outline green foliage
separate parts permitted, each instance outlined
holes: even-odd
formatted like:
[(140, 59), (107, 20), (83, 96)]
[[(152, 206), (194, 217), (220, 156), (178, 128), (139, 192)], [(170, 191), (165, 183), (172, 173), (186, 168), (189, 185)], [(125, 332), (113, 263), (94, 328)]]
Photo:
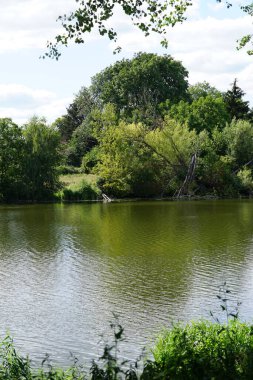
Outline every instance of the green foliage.
[(186, 125), (183, 126), (167, 117), (162, 128), (151, 131), (140, 124), (127, 124), (122, 122), (117, 126), (108, 127), (103, 131), (103, 135), (99, 142), (99, 148), (97, 152), (97, 158), (98, 162), (94, 169), (102, 180), (101, 184), (104, 191), (110, 194), (120, 196), (149, 196), (169, 194), (173, 195), (186, 175), (191, 157), (198, 149), (198, 138), (195, 131), (190, 131)]
[(208, 82), (204, 81), (205, 82), (200, 82), (190, 86), (189, 87), (188, 91), (192, 100), (197, 100), (202, 97), (213, 96), (211, 97), (217, 98), (222, 97), (222, 93), (215, 88), (216, 87), (211, 86)]
[[(59, 45), (68, 46), (71, 41), (77, 44), (81, 44), (85, 43), (85, 36), (96, 28), (101, 36), (106, 36), (116, 43), (117, 39), (117, 33), (113, 27), (108, 26), (107, 21), (111, 19), (115, 13), (115, 9), (120, 9), (131, 19), (132, 23), (136, 26), (147, 36), (153, 32), (163, 36), (160, 42), (162, 46), (167, 47), (169, 43), (165, 37), (169, 26), (174, 26), (178, 23), (182, 23), (186, 18), (185, 14), (187, 9), (193, 4), (193, 0), (167, 0), (161, 1), (147, 0), (143, 1), (123, 0), (107, 0), (95, 2), (91, 0), (76, 0), (77, 8), (67, 15), (59, 16), (58, 20), (61, 21), (64, 32), (56, 36), (54, 42), (48, 42), (47, 45), (48, 50), (42, 58), (49, 57), (58, 60), (61, 55), (59, 49)], [(252, 43), (253, 34), (248, 34), (239, 39), (237, 49), (240, 49)], [(253, 3), (246, 5), (239, 5), (240, 9), (249, 16), (253, 16)], [(219, 3), (224, 2), (228, 10), (233, 4), (233, 2), (225, 0), (215, 0)], [(118, 46), (114, 51), (114, 53), (121, 51), (121, 47)], [(253, 55), (253, 49), (247, 51), (248, 55)], [(239, 3), (235, 1), (237, 7)]]
[(160, 189), (154, 189), (157, 185), (154, 176), (154, 171), (158, 164), (157, 158), (150, 153), (150, 149), (139, 140), (139, 134), (142, 133), (142, 126), (131, 125), (121, 122), (118, 127), (112, 126), (103, 131), (103, 135), (100, 141), (98, 156), (98, 162), (94, 170), (102, 179), (101, 183), (103, 191), (110, 194), (120, 196), (151, 196)]
[(63, 201), (73, 201), (92, 200), (96, 200), (101, 196), (101, 192), (96, 185), (90, 183), (83, 179), (80, 183), (72, 185), (65, 187), (57, 194), (59, 198)]
[(253, 130), (252, 126), (249, 122), (241, 120), (236, 120), (234, 119), (231, 123), (226, 126), (222, 132), (222, 136), (224, 143), (226, 147), (226, 153), (234, 162), (234, 168), (237, 169), (250, 162), (253, 158)]
[(83, 171), (81, 170), (79, 170), (81, 169), (74, 166), (68, 165), (59, 165), (57, 168), (57, 172), (59, 175), (74, 174), (78, 174)]
[(23, 164), (24, 160), (24, 141), (21, 129), (10, 119), (4, 118), (6, 119), (0, 119), (0, 201), (5, 200), (16, 200), (22, 197)]
[(246, 167), (238, 171), (237, 176), (239, 178), (241, 186), (241, 192), (243, 192), (248, 195), (251, 195), (253, 192), (253, 185), (252, 170)]
[(138, 53), (132, 60), (126, 59), (117, 62), (96, 75), (92, 79), (91, 92), (101, 105), (108, 103), (112, 103), (119, 114), (130, 121), (144, 121), (149, 124), (153, 122), (159, 113), (158, 107), (159, 103), (163, 102), (167, 99), (174, 103), (187, 97), (187, 90), (188, 84), (187, 79), (188, 73), (180, 62), (167, 55), (161, 56), (149, 53)]
[(55, 127), (59, 130), (61, 137), (61, 142), (66, 142), (70, 140), (74, 131), (86, 120), (89, 115), (91, 111), (95, 106), (95, 101), (89, 89), (83, 86), (75, 97), (73, 101), (67, 109), (67, 114), (59, 118), (54, 122), (53, 127)]
[(25, 155), (24, 170), (25, 176), (24, 180), (26, 197), (29, 200), (40, 200), (52, 197), (59, 184), (58, 179), (57, 167), (60, 161), (60, 154), (59, 149), (60, 137), (58, 132), (54, 128), (47, 126), (45, 120), (41, 118), (34, 117), (25, 125), (23, 133), (25, 142)]
[[(147, 36), (152, 32), (162, 35), (166, 34), (167, 26), (173, 26), (177, 23), (182, 22), (185, 18), (185, 11), (192, 4), (192, 0), (171, 0), (159, 1), (147, 0), (143, 1), (123, 0), (105, 0), (95, 2), (91, 0), (86, 1), (82, 0), (76, 0), (78, 5), (77, 9), (72, 12), (68, 15), (61, 16), (57, 19), (62, 22), (64, 33), (57, 35), (54, 43), (48, 42), (47, 46), (49, 50), (43, 57), (47, 56), (58, 59), (60, 58), (59, 45), (67, 46), (72, 39), (76, 44), (81, 44), (85, 42), (85, 35), (94, 29), (98, 29), (99, 34), (102, 36), (106, 35), (110, 40), (117, 41), (117, 34), (113, 27), (108, 27), (107, 21), (111, 19), (117, 6), (122, 10), (143, 33)], [(164, 37), (161, 41), (162, 46), (167, 46), (167, 40)], [(121, 47), (116, 47), (115, 52), (120, 51)]]
[(191, 129), (195, 129), (198, 133), (203, 130), (212, 131), (217, 127), (220, 129), (224, 128), (226, 124), (229, 120), (229, 115), (226, 109), (226, 105), (222, 97), (215, 97), (209, 94), (209, 95), (198, 97), (190, 104), (190, 103), (183, 101), (179, 102), (178, 104), (172, 105), (168, 112), (168, 115), (182, 123), (187, 123)]
[(66, 159), (69, 164), (79, 167), (81, 164), (83, 156), (88, 153), (91, 149), (97, 145), (97, 140), (92, 134), (91, 125), (90, 127), (89, 121), (85, 120), (83, 123), (74, 130), (66, 150)]
[(253, 341), (252, 326), (235, 320), (228, 323), (228, 325), (224, 325), (205, 321), (188, 324), (184, 327), (180, 325), (176, 325), (170, 330), (161, 335), (157, 342), (153, 352), (155, 364), (164, 375), (162, 379), (251, 379), (253, 367)]
[(237, 79), (235, 79), (232, 85), (232, 89), (227, 91), (224, 95), (224, 99), (226, 106), (228, 112), (231, 120), (235, 118), (236, 119), (247, 119), (250, 111), (249, 104), (249, 102), (242, 99), (245, 94), (241, 88), (237, 85)]

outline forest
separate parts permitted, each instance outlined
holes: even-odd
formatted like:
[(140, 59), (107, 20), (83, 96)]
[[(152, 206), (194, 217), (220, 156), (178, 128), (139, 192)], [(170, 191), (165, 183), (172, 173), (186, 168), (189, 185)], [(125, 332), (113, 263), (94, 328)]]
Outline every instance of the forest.
[[(102, 193), (118, 198), (152, 198), (213, 196), (218, 197), (227, 197), (250, 196), (253, 192), (252, 166), (253, 162), (253, 111), (245, 97), (245, 93), (239, 86), (237, 79), (231, 77), (231, 86), (225, 92), (221, 92), (206, 81), (192, 85), (188, 83), (188, 72), (182, 63), (167, 55), (161, 56), (149, 53), (138, 53), (131, 59), (124, 59), (113, 64), (94, 76), (89, 87), (82, 87), (66, 110), (66, 113), (49, 125), (44, 117), (34, 116), (24, 125), (19, 126), (8, 118), (0, 118), (0, 198), (1, 202), (60, 200), (74, 200), (99, 199)], [(65, 183), (63, 178), (67, 175), (81, 178), (78, 184)], [(86, 179), (92, 177), (92, 182)]]

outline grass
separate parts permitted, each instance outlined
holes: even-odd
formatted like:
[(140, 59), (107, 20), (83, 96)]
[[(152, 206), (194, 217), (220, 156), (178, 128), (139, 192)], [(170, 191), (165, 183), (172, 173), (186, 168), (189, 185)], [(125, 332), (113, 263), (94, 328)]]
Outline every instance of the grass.
[(97, 184), (97, 176), (89, 174), (80, 174), (74, 173), (76, 174), (69, 174), (61, 175), (60, 180), (63, 186), (62, 188), (56, 195), (57, 198), (63, 201), (68, 201), (72, 202), (73, 201), (96, 200), (100, 198), (101, 192)]
[(65, 187), (72, 186), (77, 186), (81, 184), (84, 179), (88, 184), (95, 185), (96, 185), (98, 177), (95, 175), (91, 174), (87, 174), (81, 173), (83, 174), (70, 174), (60, 175), (60, 182), (62, 182), (63, 183)]

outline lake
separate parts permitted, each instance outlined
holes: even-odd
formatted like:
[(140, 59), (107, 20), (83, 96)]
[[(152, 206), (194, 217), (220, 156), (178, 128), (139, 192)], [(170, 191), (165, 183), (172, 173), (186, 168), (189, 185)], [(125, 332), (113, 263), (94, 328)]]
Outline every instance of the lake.
[(176, 321), (187, 321), (201, 317), (210, 318), (210, 310), (223, 319), (217, 297), (220, 284), (227, 280), (234, 301), (241, 300), (240, 313), (242, 319), (252, 322), (253, 310), (253, 200), (214, 200), (208, 201), (163, 202), (159, 201), (140, 202), (27, 205), (0, 205), (0, 330), (3, 337), (8, 330), (13, 337), (17, 346), (24, 353), (29, 353), (35, 364), (40, 362), (46, 353), (50, 354), (54, 362), (65, 366), (71, 362), (70, 351), (83, 362), (88, 362), (99, 353), (99, 341), (106, 340), (110, 333), (109, 325), (113, 318), (112, 312), (116, 313), (125, 329), (127, 339), (122, 346), (122, 355), (133, 360), (139, 355), (143, 346), (150, 346), (161, 329)]

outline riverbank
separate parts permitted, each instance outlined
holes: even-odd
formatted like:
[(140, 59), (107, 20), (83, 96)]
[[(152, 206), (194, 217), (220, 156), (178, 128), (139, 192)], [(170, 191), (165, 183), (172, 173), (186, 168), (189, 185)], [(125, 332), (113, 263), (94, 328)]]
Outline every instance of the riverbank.
[(7, 380), (95, 380), (147, 380), (164, 379), (181, 380), (185, 379), (206, 380), (222, 380), (227, 379), (248, 380), (252, 379), (253, 334), (252, 333), (252, 325), (240, 322), (236, 319), (229, 320), (227, 324), (213, 323), (205, 321), (193, 322), (185, 326), (175, 325), (171, 330), (164, 330), (149, 353), (153, 356), (147, 360), (140, 358), (133, 362), (123, 359), (120, 350), (120, 344), (124, 337), (124, 330), (118, 322), (112, 323), (113, 341), (105, 345), (102, 356), (97, 360), (93, 359), (90, 368), (86, 371), (87, 365), (81, 364), (73, 358), (74, 364), (66, 370), (55, 368), (51, 365), (50, 359), (46, 354), (40, 369), (34, 369), (28, 357), (23, 357), (16, 351), (12, 339), (8, 336), (0, 343), (0, 379)]

